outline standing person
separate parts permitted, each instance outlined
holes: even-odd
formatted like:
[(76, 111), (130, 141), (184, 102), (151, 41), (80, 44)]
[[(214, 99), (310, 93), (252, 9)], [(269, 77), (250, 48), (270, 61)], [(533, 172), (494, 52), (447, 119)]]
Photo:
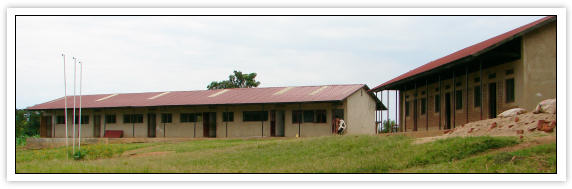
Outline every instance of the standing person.
[(344, 120), (343, 119), (339, 119), (338, 130), (338, 135), (342, 135), (346, 129), (346, 125)]

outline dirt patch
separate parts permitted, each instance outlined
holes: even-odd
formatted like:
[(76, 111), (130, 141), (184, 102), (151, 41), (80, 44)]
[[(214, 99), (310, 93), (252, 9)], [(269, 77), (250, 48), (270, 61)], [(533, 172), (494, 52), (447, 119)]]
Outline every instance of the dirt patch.
[[(544, 113), (535, 114), (533, 113), (525, 113), (513, 117), (497, 118), (478, 121), (465, 124), (449, 131), (445, 131), (443, 135), (431, 137), (419, 138), (414, 142), (417, 144), (424, 143), (446, 138), (451, 137), (482, 136), (518, 136), (522, 138), (529, 138), (550, 135), (554, 135), (556, 128), (556, 114)], [(551, 131), (544, 131), (552, 126), (554, 126)]]

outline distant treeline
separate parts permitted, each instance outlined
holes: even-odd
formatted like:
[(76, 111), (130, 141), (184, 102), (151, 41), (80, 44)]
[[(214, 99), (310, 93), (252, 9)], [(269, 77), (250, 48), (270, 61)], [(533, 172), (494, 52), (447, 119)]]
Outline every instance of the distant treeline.
[(15, 131), (16, 135), (16, 141), (17, 145), (21, 145), (25, 144), (25, 139), (28, 137), (38, 136), (39, 134), (40, 120), (40, 113), (36, 111), (30, 111), (26, 110), (16, 109), (16, 119), (15, 117), (16, 125)]

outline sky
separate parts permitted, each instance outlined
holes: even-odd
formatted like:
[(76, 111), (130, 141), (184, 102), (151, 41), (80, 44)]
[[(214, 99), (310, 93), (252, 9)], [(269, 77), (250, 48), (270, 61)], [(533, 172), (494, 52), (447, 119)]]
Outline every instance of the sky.
[[(431, 61), (543, 17), (533, 16), (362, 16), (358, 17), (330, 16), (275, 16), (269, 17), (253, 16), (171, 16), (167, 17), (151, 16), (117, 17), (109, 16), (24, 16), (16, 19), (16, 109), (24, 108), (62, 97), (64, 93), (64, 70), (62, 53), (66, 54), (67, 94), (73, 94), (73, 57), (77, 57), (83, 64), (82, 94), (88, 94), (204, 90), (210, 82), (224, 80), (235, 70), (247, 73), (256, 72), (262, 87), (323, 85), (332, 84), (366, 84), (371, 88)], [(393, 91), (390, 95), (390, 118), (394, 117), (395, 98)], [(79, 94), (79, 68), (78, 64), (77, 87), (76, 93)], [(384, 105), (388, 101), (384, 93)]]

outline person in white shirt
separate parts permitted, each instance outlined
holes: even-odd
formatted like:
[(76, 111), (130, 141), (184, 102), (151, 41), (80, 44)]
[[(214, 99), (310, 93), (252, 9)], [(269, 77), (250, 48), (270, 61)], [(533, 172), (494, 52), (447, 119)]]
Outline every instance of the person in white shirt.
[(338, 135), (342, 135), (346, 129), (346, 125), (344, 120), (342, 119), (339, 120), (339, 125), (338, 129), (337, 133), (338, 131)]

